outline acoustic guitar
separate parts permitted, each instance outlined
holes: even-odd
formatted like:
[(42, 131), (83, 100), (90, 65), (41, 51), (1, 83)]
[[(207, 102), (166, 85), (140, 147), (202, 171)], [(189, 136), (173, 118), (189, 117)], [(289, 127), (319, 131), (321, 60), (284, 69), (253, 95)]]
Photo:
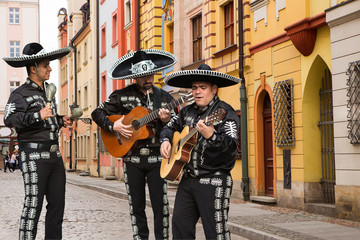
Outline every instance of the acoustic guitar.
[[(163, 158), (161, 163), (160, 176), (165, 179), (173, 181), (178, 178), (184, 166), (190, 161), (191, 153), (197, 142), (198, 132), (196, 128), (190, 128), (189, 126), (185, 126), (181, 133), (177, 132), (174, 132), (170, 157), (169, 159)], [(220, 108), (204, 119), (205, 124), (213, 124), (218, 122), (222, 120), (227, 112), (222, 108)]]
[[(144, 107), (138, 106), (133, 109), (125, 116), (123, 120), (123, 124), (128, 125), (132, 125), (132, 130), (133, 132), (131, 138), (125, 138), (120, 134), (116, 132), (110, 132), (105, 130), (101, 128), (101, 136), (104, 144), (107, 150), (112, 156), (117, 157), (122, 157), (128, 153), (133, 147), (137, 140), (147, 139), (145, 138), (153, 137), (153, 132), (151, 128), (146, 126), (149, 123), (160, 117), (159, 116), (159, 109), (151, 112)], [(185, 102), (193, 101), (193, 95), (190, 93), (176, 100), (172, 100), (170, 103), (166, 104), (163, 108), (170, 110)], [(112, 122), (114, 122), (121, 118), (124, 115), (112, 115), (107, 118)]]

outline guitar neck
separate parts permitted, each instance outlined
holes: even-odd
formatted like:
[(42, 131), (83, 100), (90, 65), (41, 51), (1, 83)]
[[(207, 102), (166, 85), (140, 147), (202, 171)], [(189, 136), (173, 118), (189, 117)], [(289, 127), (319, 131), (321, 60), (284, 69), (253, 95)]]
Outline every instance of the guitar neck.
[[(139, 125), (140, 123), (139, 127), (146, 125), (156, 119), (159, 118), (159, 109), (153, 111), (145, 116), (139, 119), (138, 118)], [(161, 108), (164, 108), (168, 110), (172, 110), (173, 109), (179, 105), (185, 102), (184, 98), (182, 97), (176, 100), (173, 100), (169, 103), (167, 104), (163, 107)]]
[[(221, 108), (209, 116), (204, 119), (204, 123), (207, 124), (209, 123), (212, 124), (220, 120), (224, 117), (225, 113), (224, 109)], [(184, 138), (180, 140), (180, 146), (181, 146), (196, 134), (199, 131), (195, 128), (192, 128), (189, 132)]]
[(189, 139), (190, 141), (190, 137), (191, 138), (199, 131), (195, 128), (194, 128), (189, 131), (189, 132), (184, 138), (180, 140), (180, 146), (184, 145)]

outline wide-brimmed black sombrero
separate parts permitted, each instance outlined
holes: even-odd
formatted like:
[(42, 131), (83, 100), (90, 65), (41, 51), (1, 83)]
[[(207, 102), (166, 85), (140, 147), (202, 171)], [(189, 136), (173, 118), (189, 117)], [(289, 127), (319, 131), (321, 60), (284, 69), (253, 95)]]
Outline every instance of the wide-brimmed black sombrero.
[(186, 70), (175, 72), (165, 77), (164, 81), (167, 85), (175, 87), (184, 88), (192, 88), (192, 82), (209, 82), (215, 84), (220, 88), (234, 85), (240, 82), (240, 79), (230, 75), (218, 72), (212, 70), (211, 67), (205, 64), (201, 64), (196, 70)]
[(39, 62), (46, 59), (50, 61), (60, 58), (66, 55), (71, 52), (71, 47), (68, 47), (49, 52), (46, 52), (44, 48), (38, 43), (33, 42), (26, 45), (23, 50), (23, 55), (19, 57), (4, 57), (3, 60), (7, 62), (10, 66), (17, 68), (26, 66), (35, 62)]
[(173, 65), (177, 62), (177, 58), (172, 54), (162, 50), (150, 49), (146, 49), (144, 50), (140, 50), (135, 52), (129, 53), (125, 55), (116, 61), (109, 70), (109, 76), (113, 79), (121, 80), (122, 79), (131, 79), (145, 76), (154, 74), (167, 68)]

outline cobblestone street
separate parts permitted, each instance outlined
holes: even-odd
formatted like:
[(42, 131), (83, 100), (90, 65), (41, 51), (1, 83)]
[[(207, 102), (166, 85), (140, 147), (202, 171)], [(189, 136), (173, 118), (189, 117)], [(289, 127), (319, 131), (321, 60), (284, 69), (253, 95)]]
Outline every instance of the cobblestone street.
[[(128, 205), (127, 201), (113, 197), (108, 196), (94, 191), (67, 184), (65, 216), (63, 226), (63, 239), (132, 239), (132, 234), (128, 211)], [(0, 174), (2, 193), (0, 200), (0, 210), (1, 214), (0, 221), (2, 227), (0, 231), (0, 239), (17, 239), (18, 235), (19, 220), (22, 207), (23, 195), (23, 190), (22, 179), (20, 171), (16, 171), (13, 173), (4, 173), (3, 170)], [(45, 203), (44, 204), (38, 227), (38, 234), (37, 239), (44, 239), (44, 233)], [(149, 221), (152, 226), (151, 217)]]
[[(110, 240), (123, 240), (132, 239), (132, 234), (127, 200), (124, 200), (70, 184), (66, 184), (66, 203), (63, 227), (63, 239), (68, 240), (89, 240), (93, 239)], [(0, 239), (18, 239), (18, 234), (19, 222), (23, 201), (23, 185), (21, 173), (18, 169), (13, 173), (8, 172), (4, 173), (2, 169), (0, 172), (1, 192), (0, 201), (0, 222), (1, 226), (0, 233)], [(44, 239), (44, 222), (46, 209), (45, 200), (38, 227), (37, 239)], [(154, 239), (153, 230), (152, 212), (150, 207), (146, 207), (150, 231), (150, 239)], [(202, 229), (202, 225), (197, 224), (197, 239), (205, 239)], [(247, 239), (240, 236), (232, 235), (232, 240), (238, 240)]]

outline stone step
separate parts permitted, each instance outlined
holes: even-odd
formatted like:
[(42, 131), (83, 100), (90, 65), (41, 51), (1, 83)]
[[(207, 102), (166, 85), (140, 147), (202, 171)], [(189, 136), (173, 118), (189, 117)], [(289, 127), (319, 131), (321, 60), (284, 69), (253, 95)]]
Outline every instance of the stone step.
[(277, 199), (273, 197), (265, 196), (250, 196), (250, 200), (253, 202), (260, 203), (260, 204), (275, 205), (277, 203)]
[(336, 211), (335, 206), (334, 204), (320, 203), (306, 203), (305, 206), (305, 211), (312, 213), (314, 213), (323, 215), (331, 217), (335, 217), (336, 215)]

